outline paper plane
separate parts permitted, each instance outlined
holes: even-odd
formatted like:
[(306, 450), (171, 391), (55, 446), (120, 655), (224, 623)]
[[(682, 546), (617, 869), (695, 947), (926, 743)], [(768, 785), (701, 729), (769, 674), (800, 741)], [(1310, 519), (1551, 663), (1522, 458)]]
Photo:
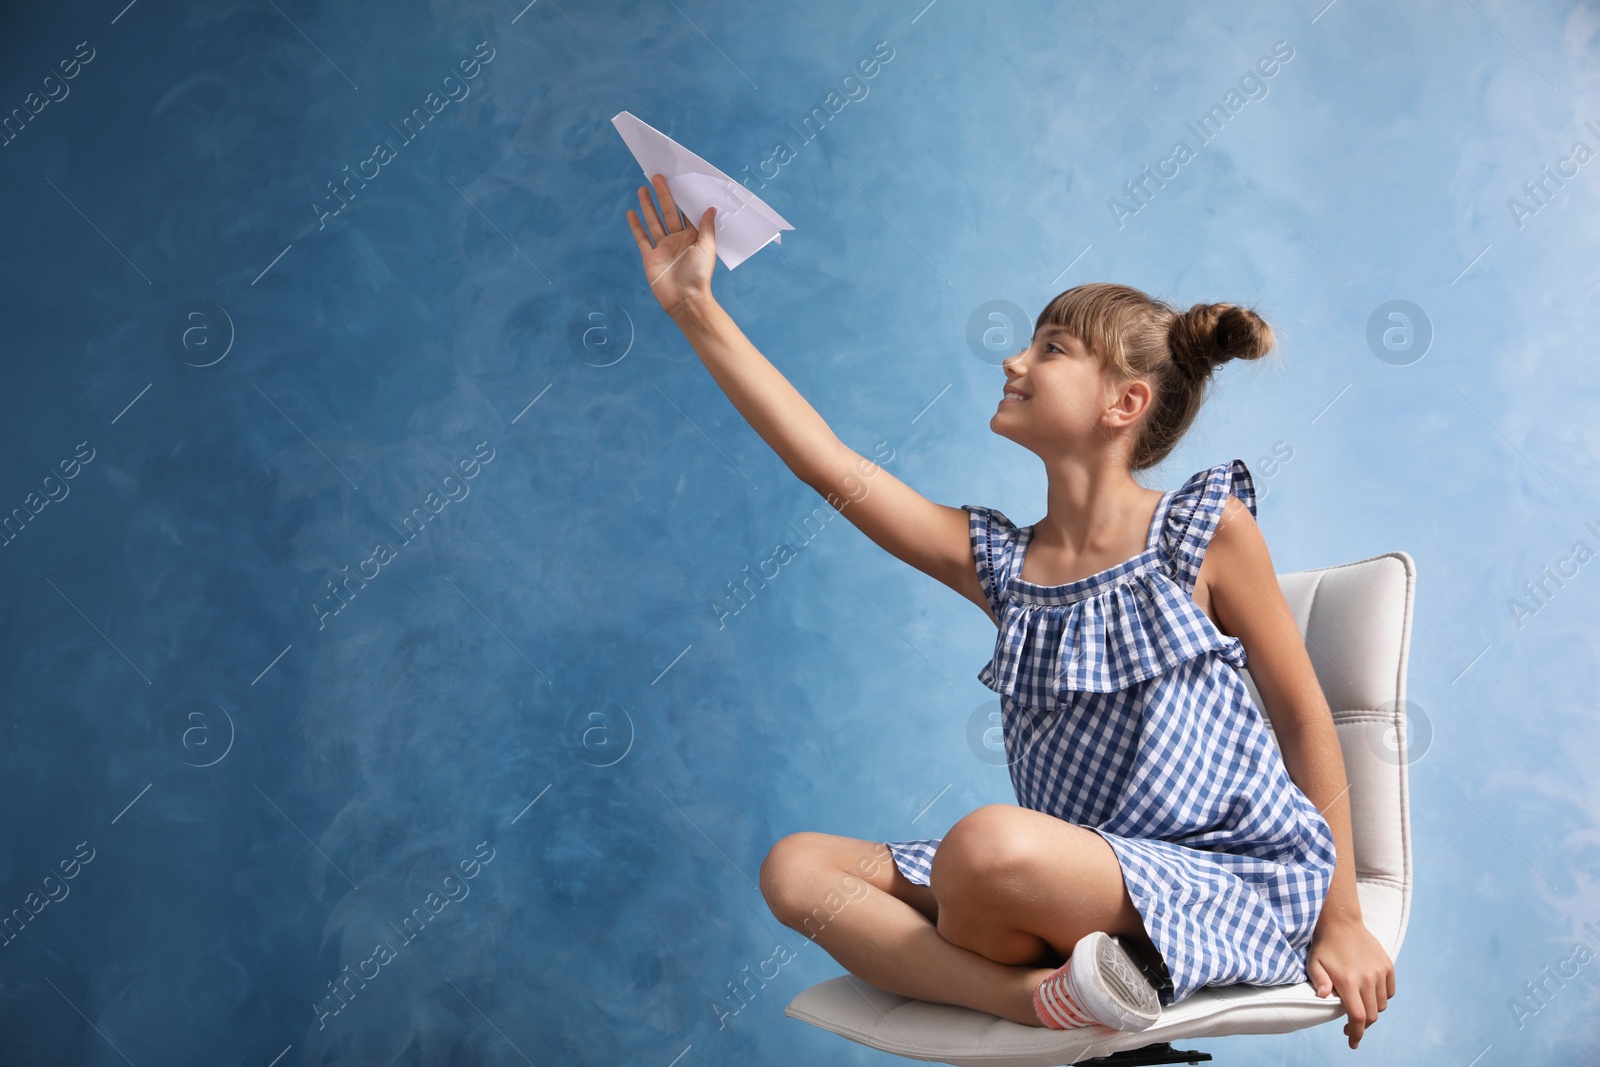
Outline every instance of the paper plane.
[(717, 255), (730, 271), (771, 241), (781, 242), (781, 231), (795, 228), (749, 190), (694, 153), (625, 110), (620, 112), (611, 121), (644, 171), (647, 185), (656, 173), (662, 174), (680, 211), (696, 227), (709, 206), (718, 208), (713, 220)]

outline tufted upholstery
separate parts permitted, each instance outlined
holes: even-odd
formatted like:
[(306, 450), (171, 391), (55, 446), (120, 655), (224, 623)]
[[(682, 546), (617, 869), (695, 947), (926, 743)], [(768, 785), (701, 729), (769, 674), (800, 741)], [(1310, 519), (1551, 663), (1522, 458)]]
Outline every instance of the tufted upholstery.
[[(1349, 781), (1358, 893), (1364, 922), (1395, 959), (1408, 921), (1412, 882), (1408, 803), (1405, 692), (1415, 575), (1413, 559), (1397, 551), (1353, 562), (1278, 576), (1333, 714)], [(1155, 1026), (1136, 1034), (1095, 1026), (1065, 1032), (1027, 1026), (968, 1008), (914, 1000), (884, 992), (847, 973), (804, 990), (787, 1005), (786, 1014), (864, 1044), (913, 1059), (954, 1064), (1056, 1067), (1153, 1043), (1250, 1033), (1283, 1033), (1344, 1018), (1339, 997), (1317, 998), (1308, 980), (1295, 985), (1207, 987), (1166, 1010)], [(1260, 696), (1246, 669), (1244, 678), (1259, 708)]]

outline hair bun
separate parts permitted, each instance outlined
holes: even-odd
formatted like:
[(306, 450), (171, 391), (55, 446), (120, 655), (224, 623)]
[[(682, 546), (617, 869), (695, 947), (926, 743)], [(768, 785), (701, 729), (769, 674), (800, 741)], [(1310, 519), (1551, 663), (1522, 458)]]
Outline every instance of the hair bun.
[(1204, 378), (1215, 366), (1233, 359), (1255, 360), (1264, 356), (1271, 350), (1275, 340), (1271, 327), (1252, 310), (1231, 303), (1193, 304), (1188, 310), (1174, 317), (1169, 328), (1168, 339), (1174, 362), (1191, 378)]

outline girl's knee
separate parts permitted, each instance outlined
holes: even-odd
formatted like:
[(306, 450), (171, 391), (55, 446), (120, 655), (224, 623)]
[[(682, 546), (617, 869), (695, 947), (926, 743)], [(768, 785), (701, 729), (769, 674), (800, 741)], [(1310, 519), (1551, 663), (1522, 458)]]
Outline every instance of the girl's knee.
[(820, 915), (831, 917), (848, 904), (865, 898), (874, 887), (883, 888), (895, 871), (892, 856), (885, 844), (804, 831), (782, 837), (769, 851), (760, 868), (759, 885), (771, 911), (786, 925), (797, 928), (809, 920), (814, 924)]
[(803, 831), (780, 838), (769, 850), (760, 867), (758, 878), (760, 889), (771, 910), (782, 921), (787, 922), (784, 912), (789, 910), (790, 900), (799, 884), (815, 865), (819, 834)]
[(1005, 805), (987, 805), (976, 810), (955, 823), (942, 839), (931, 864), (930, 883), (940, 899), (990, 891), (998, 885), (1014, 883), (1019, 877), (1026, 878), (1037, 844), (1029, 839)]

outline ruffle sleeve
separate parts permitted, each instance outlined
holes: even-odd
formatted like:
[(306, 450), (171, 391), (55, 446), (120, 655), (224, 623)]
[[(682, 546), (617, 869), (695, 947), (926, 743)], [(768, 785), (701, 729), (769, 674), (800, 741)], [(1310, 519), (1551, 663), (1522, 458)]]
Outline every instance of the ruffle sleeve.
[(1173, 494), (1163, 526), (1162, 541), (1163, 551), (1181, 588), (1192, 596), (1205, 551), (1222, 518), (1225, 502), (1230, 493), (1247, 506), (1254, 517), (1257, 511), (1256, 495), (1252, 476), (1243, 461), (1237, 458), (1195, 473)]
[(983, 592), (997, 620), (1003, 616), (1006, 578), (1011, 572), (1014, 553), (1019, 539), (1020, 529), (1000, 511), (990, 507), (969, 504), (961, 506), (969, 513), (969, 538), (972, 546), (978, 579)]

